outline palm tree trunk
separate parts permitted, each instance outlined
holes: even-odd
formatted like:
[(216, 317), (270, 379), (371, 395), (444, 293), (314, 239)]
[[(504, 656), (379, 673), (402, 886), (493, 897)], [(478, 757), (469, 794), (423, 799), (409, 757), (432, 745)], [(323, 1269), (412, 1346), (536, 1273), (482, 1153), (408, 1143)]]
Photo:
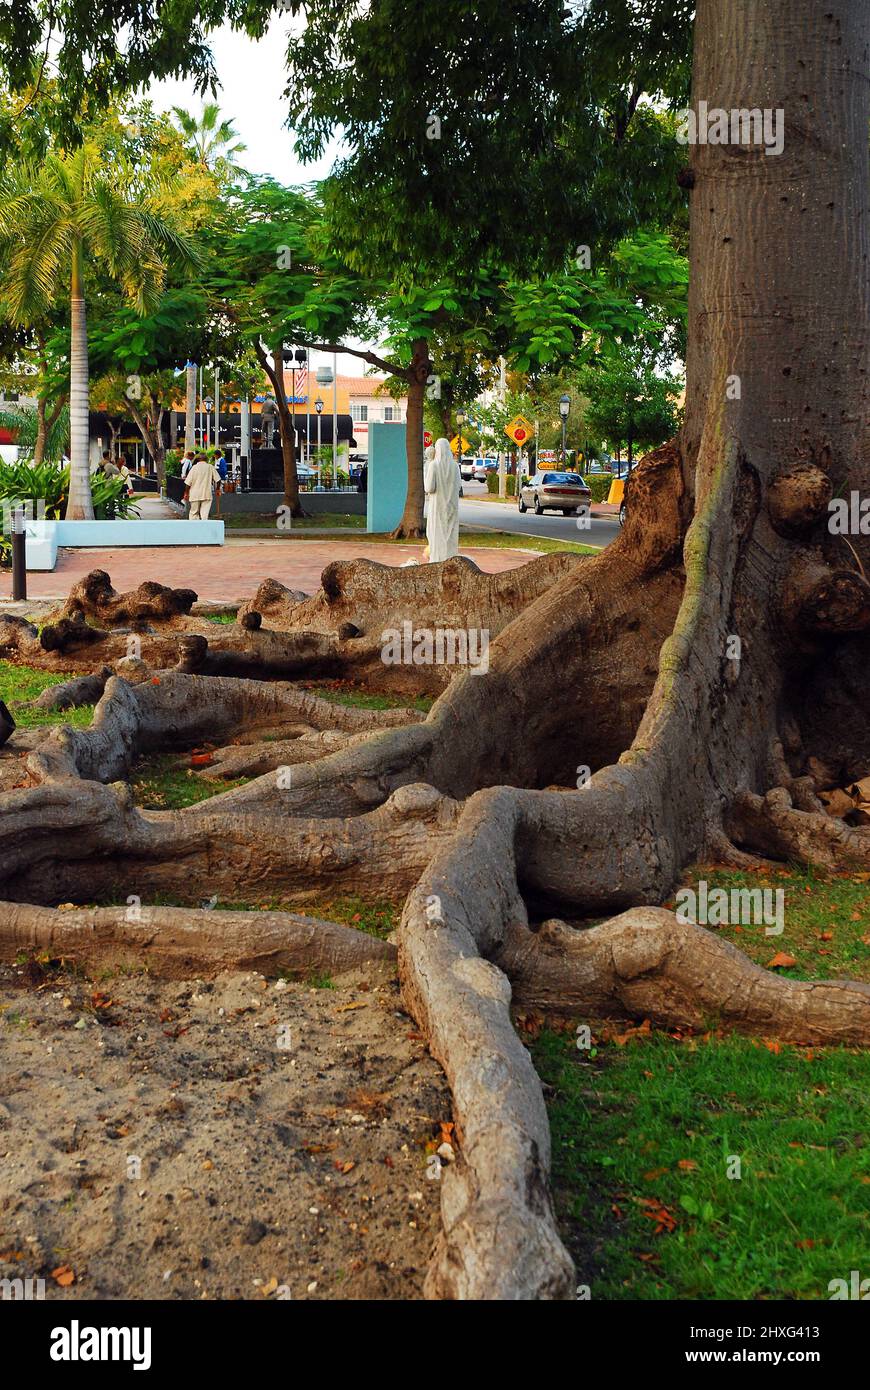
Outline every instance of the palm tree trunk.
[(197, 369), (194, 363), (188, 362), (186, 369), (186, 395), (185, 418), (185, 450), (190, 451), (196, 449), (195, 431), (197, 388)]
[(46, 413), (46, 402), (44, 392), (47, 373), (46, 346), (44, 336), (41, 332), (37, 332), (39, 383), (37, 390), (37, 427), (34, 445), (33, 463), (35, 468), (41, 466), (44, 460), (47, 436)]
[(92, 520), (94, 516), (90, 485), (89, 458), (89, 386), (86, 311), (83, 292), (82, 255), (81, 241), (77, 241), (73, 250), (71, 284), (70, 422), (71, 448), (70, 486), (65, 519), (70, 520)]
[(34, 467), (40, 467), (44, 460), (47, 434), (46, 421), (46, 401), (40, 397), (37, 401), (37, 426), (34, 446), (33, 463)]

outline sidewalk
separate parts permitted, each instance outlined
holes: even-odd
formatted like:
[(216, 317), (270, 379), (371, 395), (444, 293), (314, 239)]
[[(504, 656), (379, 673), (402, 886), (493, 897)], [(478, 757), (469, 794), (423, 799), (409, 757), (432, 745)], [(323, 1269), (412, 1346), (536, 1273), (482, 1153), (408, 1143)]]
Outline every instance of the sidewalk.
[(154, 520), (183, 519), (183, 515), (166, 501), (153, 494), (134, 495), (133, 503), (138, 512), (138, 520)]
[[(65, 598), (72, 584), (96, 568), (106, 571), (118, 592), (128, 591), (147, 579), (174, 587), (194, 588), (201, 599), (231, 602), (251, 596), (264, 578), (271, 577), (291, 588), (314, 594), (319, 589), (322, 570), (334, 559), (366, 558), (389, 566), (399, 566), (409, 559), (421, 561), (423, 546), (348, 540), (273, 542), (247, 538), (229, 541), (224, 547), (162, 547), (60, 550), (54, 572), (28, 572), (28, 599)], [(484, 573), (500, 573), (523, 565), (536, 556), (518, 551), (462, 546), (460, 553), (472, 559)], [(0, 600), (11, 598), (11, 575), (7, 570), (0, 575)], [(522, 537), (517, 537), (518, 548), (522, 546)]]

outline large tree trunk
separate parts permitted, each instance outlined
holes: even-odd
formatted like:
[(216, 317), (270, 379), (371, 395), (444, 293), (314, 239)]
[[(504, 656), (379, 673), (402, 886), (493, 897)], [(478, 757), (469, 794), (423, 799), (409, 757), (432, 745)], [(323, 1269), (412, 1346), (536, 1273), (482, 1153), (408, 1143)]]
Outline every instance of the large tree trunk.
[(86, 309), (83, 294), (83, 270), (81, 241), (77, 240), (73, 246), (71, 284), (70, 421), (71, 443), (70, 487), (65, 516), (67, 520), (93, 519), (94, 515), (90, 484), (89, 457), (89, 389)]
[(164, 490), (166, 481), (165, 459), (166, 451), (162, 436), (162, 408), (157, 412), (156, 424), (151, 413), (156, 408), (152, 406), (147, 414), (144, 416), (132, 400), (128, 407), (145, 445), (154, 461), (160, 490)]
[(424, 514), (423, 455), (423, 410), (424, 396), (430, 368), (427, 339), (415, 339), (412, 345), (412, 358), (407, 377), (408, 389), (406, 416), (406, 448), (408, 475), (406, 498), (402, 518), (392, 534), (396, 538), (411, 538), (425, 535)]
[[(767, 0), (762, 24), (756, 0), (700, 0), (697, 10), (693, 100), (729, 110), (758, 107), (784, 112), (784, 151), (766, 156), (757, 147), (699, 144), (692, 149), (691, 256), (686, 420), (681, 441), (685, 487), (694, 497), (695, 518), (686, 545), (687, 598), (670, 655), (680, 665), (680, 698), (688, 694), (703, 718), (694, 726), (709, 774), (695, 779), (694, 801), (708, 823), (721, 814), (722, 803), (741, 787), (759, 788), (771, 746), (786, 742), (793, 772), (804, 772), (821, 711), (803, 707), (797, 682), (816, 671), (829, 694), (843, 681), (842, 663), (867, 662), (866, 638), (854, 635), (870, 626), (869, 589), (859, 569), (870, 562), (869, 538), (854, 536), (850, 548), (828, 531), (828, 497), (867, 489), (870, 471), (867, 395), (870, 315), (866, 130), (870, 116), (866, 2), (846, 0), (821, 8), (788, 0)], [(843, 732), (842, 771), (867, 772), (870, 747)], [(649, 730), (674, 706), (663, 684), (646, 717)], [(828, 622), (819, 626), (816, 600), (827, 595)], [(677, 650), (676, 642), (691, 642), (692, 656)], [(866, 717), (856, 708), (857, 725), (866, 731)], [(834, 605), (832, 593), (852, 596)]]
[(289, 508), (291, 519), (306, 516), (301, 503), (296, 462), (296, 439), (292, 413), (288, 404), (284, 384), (284, 359), (283, 346), (275, 347), (271, 361), (258, 343), (254, 343), (255, 351), (259, 362), (271, 382), (275, 396), (282, 455), (284, 491), (283, 505)]

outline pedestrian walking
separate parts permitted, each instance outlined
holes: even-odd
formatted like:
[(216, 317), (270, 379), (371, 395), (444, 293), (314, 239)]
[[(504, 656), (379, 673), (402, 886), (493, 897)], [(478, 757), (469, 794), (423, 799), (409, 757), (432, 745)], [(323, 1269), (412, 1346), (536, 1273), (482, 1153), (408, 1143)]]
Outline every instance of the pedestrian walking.
[(184, 499), (190, 502), (189, 519), (208, 520), (212, 503), (214, 486), (221, 481), (218, 469), (202, 454), (196, 457), (187, 475)]

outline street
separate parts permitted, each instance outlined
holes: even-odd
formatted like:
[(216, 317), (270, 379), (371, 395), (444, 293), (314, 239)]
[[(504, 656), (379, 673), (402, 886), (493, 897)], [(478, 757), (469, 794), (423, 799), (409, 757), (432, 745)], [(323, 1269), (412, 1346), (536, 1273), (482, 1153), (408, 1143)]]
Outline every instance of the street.
[(498, 530), (542, 538), (572, 541), (600, 548), (607, 546), (619, 533), (620, 527), (615, 516), (602, 518), (592, 517), (589, 529), (577, 529), (577, 519), (549, 512), (539, 517), (530, 512), (520, 514), (515, 503), (503, 503), (489, 500), (485, 485), (477, 482), (463, 482), (464, 495), (459, 504), (460, 523), (465, 526), (476, 526), (490, 530)]

